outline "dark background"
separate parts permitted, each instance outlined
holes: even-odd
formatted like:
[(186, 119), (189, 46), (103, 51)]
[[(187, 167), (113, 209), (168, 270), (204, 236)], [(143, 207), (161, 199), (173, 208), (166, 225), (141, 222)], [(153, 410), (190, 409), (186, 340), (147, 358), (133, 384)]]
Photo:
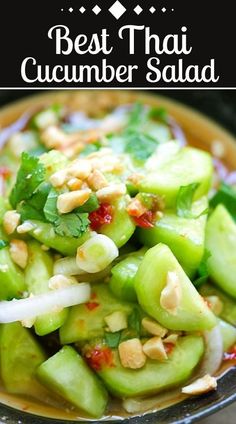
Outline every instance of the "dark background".
[[(170, 90), (150, 91), (153, 95), (154, 93), (168, 96), (191, 106), (210, 116), (236, 135), (236, 90), (219, 90)], [(0, 105), (4, 105), (14, 100), (22, 98), (36, 93), (36, 90), (0, 90)]]
[[(107, 61), (114, 66), (121, 64), (139, 64), (140, 69), (130, 86), (154, 88), (162, 86), (181, 87), (181, 83), (162, 83), (148, 84), (145, 80), (147, 56), (143, 54), (143, 39), (142, 34), (137, 36), (137, 43), (138, 47), (134, 56), (129, 55), (127, 49), (128, 43), (118, 39), (117, 32), (120, 27), (128, 24), (150, 26), (152, 32), (158, 34), (161, 38), (168, 34), (181, 33), (180, 28), (186, 25), (189, 43), (194, 48), (189, 56), (165, 55), (160, 55), (161, 65), (170, 64), (175, 64), (179, 58), (183, 58), (186, 65), (195, 64), (201, 67), (209, 63), (211, 58), (215, 58), (217, 72), (220, 76), (219, 82), (210, 86), (231, 87), (236, 87), (236, 62), (234, 58), (235, 44), (235, 17), (233, 9), (234, 3), (230, 0), (222, 2), (213, 0), (199, 0), (195, 1), (187, 0), (119, 0), (127, 8), (127, 12), (117, 21), (108, 11), (114, 0), (59, 0), (55, 1), (41, 0), (37, 2), (30, 0), (17, 1), (13, 0), (2, 1), (1, 6), (0, 45), (0, 87), (29, 87), (42, 86), (38, 83), (28, 84), (22, 80), (20, 73), (21, 63), (25, 57), (35, 57), (38, 63), (54, 66), (58, 64), (99, 64), (103, 55), (79, 55), (73, 52), (70, 56), (55, 55), (55, 42), (48, 39), (47, 33), (51, 27), (59, 24), (68, 26), (71, 31), (71, 38), (74, 39), (79, 33), (84, 33), (88, 36), (96, 32), (100, 33), (102, 28), (107, 28), (110, 35), (111, 44), (115, 46), (112, 54), (107, 57)], [(110, 84), (100, 83), (80, 84), (84, 87), (105, 86), (111, 88), (119, 85), (116, 81)], [(96, 5), (100, 5), (103, 11), (97, 16), (93, 15), (92, 8)], [(145, 10), (138, 16), (134, 13), (133, 8), (139, 4)], [(184, 86), (192, 87), (209, 86), (205, 83), (185, 83)], [(44, 87), (65, 87), (65, 83), (57, 84), (43, 84)], [(158, 11), (152, 15), (148, 10), (153, 5)], [(85, 6), (87, 10), (83, 15), (78, 11), (81, 6)], [(74, 7), (73, 13), (68, 12), (69, 7)], [(167, 8), (165, 14), (161, 11), (163, 7)], [(72, 84), (76, 88), (80, 85)]]

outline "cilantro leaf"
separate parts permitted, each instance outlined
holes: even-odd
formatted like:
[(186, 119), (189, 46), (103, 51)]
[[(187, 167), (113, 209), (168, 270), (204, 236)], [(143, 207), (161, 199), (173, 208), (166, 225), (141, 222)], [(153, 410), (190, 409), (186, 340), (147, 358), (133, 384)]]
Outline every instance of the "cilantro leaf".
[(45, 216), (43, 210), (45, 204), (50, 190), (52, 186), (48, 183), (41, 183), (33, 195), (29, 200), (20, 202), (17, 207), (17, 210), (19, 214), (20, 212), (22, 222), (30, 219), (35, 220), (39, 220), (45, 222)]
[(29, 204), (24, 201), (17, 206), (17, 212), (21, 215), (21, 219), (23, 222), (29, 220), (38, 220), (44, 222), (45, 222), (45, 218), (42, 212), (39, 211)]
[(156, 120), (157, 120), (166, 124), (168, 124), (168, 117), (166, 109), (165, 109), (162, 107), (152, 107), (149, 112), (149, 118)]
[(113, 348), (117, 348), (119, 345), (121, 338), (121, 331), (120, 331), (113, 333), (108, 333), (108, 331), (105, 335), (105, 341), (108, 347)]
[(222, 182), (217, 192), (210, 201), (210, 205), (213, 209), (214, 208), (219, 204), (223, 204), (235, 220), (236, 220), (236, 191), (230, 186), (223, 182)]
[(199, 186), (199, 183), (193, 183), (186, 186), (181, 186), (178, 193), (176, 202), (176, 206), (177, 216), (185, 218), (192, 218), (194, 217), (191, 211), (193, 199), (193, 197), (196, 191)]
[(0, 250), (1, 250), (9, 245), (9, 242), (2, 239), (0, 239)]
[(206, 282), (209, 276), (209, 272), (207, 262), (210, 257), (211, 257), (211, 253), (206, 248), (201, 262), (197, 271), (198, 275), (198, 278), (193, 282), (196, 288), (200, 286)]
[(141, 315), (139, 309), (135, 307), (130, 315), (129, 314), (128, 321), (128, 328), (133, 331), (136, 336), (139, 337), (140, 337), (141, 329)]
[(10, 203), (14, 209), (20, 201), (29, 199), (40, 184), (44, 181), (45, 175), (45, 170), (44, 166), (40, 163), (38, 158), (30, 155), (26, 152), (23, 152), (21, 159), (21, 165), (17, 175), (16, 183), (10, 195)]
[(56, 223), (54, 222), (59, 218), (59, 214), (57, 208), (57, 206), (58, 192), (53, 188), (52, 187), (49, 193), (43, 210), (44, 212), (44, 214), (47, 220), (48, 221), (52, 223)]
[(62, 236), (75, 237), (80, 237), (87, 231), (90, 221), (89, 223), (88, 214), (86, 213), (77, 214), (75, 213), (71, 213), (69, 214), (65, 214), (58, 217), (58, 218), (55, 222), (55, 231), (58, 235)]
[(140, 161), (144, 161), (150, 157), (154, 152), (156, 149), (158, 144), (157, 141), (150, 136), (141, 133), (135, 132), (131, 132), (127, 137), (124, 151), (127, 153), (131, 154), (132, 157), (136, 160)]
[(138, 102), (133, 105), (133, 106), (130, 113), (129, 118), (126, 129), (125, 131), (127, 132), (135, 130), (137, 131), (137, 129), (143, 122), (146, 116), (145, 109), (146, 109), (145, 106)]

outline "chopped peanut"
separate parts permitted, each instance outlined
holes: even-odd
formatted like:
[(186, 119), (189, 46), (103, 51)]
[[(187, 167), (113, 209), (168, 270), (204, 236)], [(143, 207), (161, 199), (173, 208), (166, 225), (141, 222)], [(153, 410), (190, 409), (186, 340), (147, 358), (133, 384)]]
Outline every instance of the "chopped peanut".
[(167, 333), (169, 331), (156, 322), (147, 317), (142, 319), (142, 325), (145, 330), (152, 335), (157, 336), (164, 337)]
[(169, 313), (176, 316), (177, 310), (180, 305), (182, 294), (182, 289), (179, 280), (178, 275), (174, 272), (168, 272), (167, 277), (167, 283), (163, 290), (162, 290), (160, 298), (160, 303), (161, 307), (167, 311)]
[(68, 188), (72, 191), (78, 190), (81, 189), (83, 182), (81, 179), (75, 178), (71, 178), (73, 179), (70, 179), (67, 183)]
[(55, 126), (51, 125), (44, 130), (41, 135), (41, 139), (45, 146), (49, 148), (59, 148), (67, 146), (77, 141), (78, 137), (78, 133), (76, 134), (67, 134), (62, 131), (62, 130)]
[(136, 198), (132, 199), (130, 203), (129, 204), (126, 209), (129, 215), (137, 217), (139, 217), (145, 213), (146, 211), (147, 213), (147, 208), (143, 205), (139, 199), (134, 199)]
[(218, 296), (209, 296), (205, 298), (210, 306), (210, 307), (214, 314), (218, 316), (222, 311), (223, 307), (223, 303), (222, 302)]
[(5, 231), (8, 235), (13, 234), (20, 222), (20, 214), (19, 214), (14, 210), (10, 210), (12, 211), (8, 211), (4, 214), (3, 221), (3, 227)]
[(91, 193), (91, 189), (87, 189), (83, 190), (73, 191), (59, 195), (57, 202), (57, 206), (59, 213), (63, 214), (71, 212), (73, 210), (78, 207), (83, 205), (89, 198)]
[(95, 169), (90, 175), (87, 180), (88, 184), (92, 190), (96, 191), (108, 186), (108, 183), (106, 179), (102, 173), (98, 170)]
[(84, 180), (87, 178), (88, 178), (92, 171), (92, 167), (89, 161), (87, 160), (80, 159), (72, 163), (67, 169), (68, 175)]
[(53, 290), (63, 288), (65, 288), (69, 286), (73, 283), (73, 278), (69, 278), (64, 275), (58, 274), (50, 278), (48, 284), (49, 289)]
[(104, 318), (105, 321), (108, 326), (110, 332), (116, 332), (127, 328), (128, 327), (127, 318), (126, 314), (122, 311), (116, 311), (109, 315)]
[(168, 335), (167, 337), (163, 339), (163, 343), (167, 343), (174, 344), (174, 346), (177, 342), (179, 335), (175, 333)]
[(58, 171), (51, 176), (50, 179), (51, 184), (55, 187), (60, 187), (62, 186), (66, 183), (67, 179), (67, 170), (65, 169)]
[(137, 369), (141, 368), (145, 365), (146, 361), (146, 357), (144, 353), (143, 352), (143, 348), (140, 340), (136, 338), (121, 342), (118, 348), (120, 359), (122, 366), (126, 368)]
[(19, 266), (23, 269), (26, 267), (28, 260), (28, 250), (27, 245), (24, 241), (15, 239), (11, 241), (10, 245), (10, 249), (9, 249), (12, 260)]
[(140, 181), (145, 177), (142, 175), (137, 173), (133, 173), (135, 174), (131, 174), (128, 178), (128, 182), (129, 181), (136, 186), (137, 185), (141, 182)]
[(24, 234), (34, 229), (34, 225), (29, 222), (24, 222), (23, 224), (18, 226), (17, 228), (17, 232), (20, 234)]
[(21, 321), (21, 325), (26, 328), (32, 328), (35, 322), (35, 318), (29, 318)]
[(188, 394), (191, 395), (198, 395), (209, 392), (209, 391), (216, 390), (217, 386), (217, 382), (215, 377), (213, 377), (208, 374), (205, 375), (205, 376), (196, 380), (191, 384), (182, 388), (182, 393)]
[(96, 193), (98, 200), (103, 201), (110, 201), (114, 200), (123, 195), (126, 194), (126, 188), (125, 184), (112, 184), (99, 190)]
[(161, 338), (156, 336), (148, 340), (143, 346), (143, 351), (147, 357), (148, 356), (151, 359), (158, 360), (160, 361), (168, 359), (168, 357), (163, 343)]

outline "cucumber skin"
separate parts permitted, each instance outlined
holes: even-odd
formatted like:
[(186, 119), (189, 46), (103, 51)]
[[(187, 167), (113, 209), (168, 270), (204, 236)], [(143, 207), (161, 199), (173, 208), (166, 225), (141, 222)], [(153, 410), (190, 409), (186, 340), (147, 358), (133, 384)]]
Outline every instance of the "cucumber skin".
[(32, 396), (39, 398), (43, 400), (48, 393), (45, 393), (44, 388), (36, 381), (35, 374), (37, 368), (42, 362), (46, 360), (46, 356), (41, 347), (26, 328), (23, 328), (19, 322), (9, 324), (2, 324), (0, 327), (0, 350), (1, 372), (1, 377), (8, 392), (13, 393)]
[[(12, 261), (9, 250), (9, 247), (6, 247), (0, 250), (0, 300), (8, 300), (14, 298), (18, 298), (22, 297), (22, 292), (26, 291), (27, 287), (25, 283), (23, 273), (19, 267)], [(0, 229), (0, 238), (2, 238), (2, 232)], [(5, 267), (9, 267), (6, 270)]]
[[(167, 328), (172, 330), (191, 331), (200, 331), (209, 330), (215, 326), (217, 322), (215, 317), (197, 291), (181, 267), (170, 249), (165, 245), (160, 243), (147, 251), (135, 277), (135, 287), (139, 303), (144, 311), (155, 319), (162, 325)], [(176, 314), (174, 315), (163, 309), (160, 304), (160, 296), (163, 289), (166, 285), (167, 279), (167, 272), (173, 271), (177, 274), (182, 290), (182, 298)]]
[(139, 266), (141, 262), (141, 258), (135, 257), (130, 256), (119, 263), (113, 267), (111, 271), (112, 275), (111, 280), (110, 278), (109, 286), (111, 290), (117, 298), (127, 301), (132, 302), (137, 302), (137, 297), (136, 292), (134, 286), (134, 278), (137, 272)]
[[(159, 163), (155, 171), (147, 172), (146, 177), (141, 180), (137, 187), (140, 192), (147, 192), (163, 196), (167, 208), (175, 208), (177, 196), (181, 186), (186, 186), (193, 183), (200, 183), (195, 193), (194, 198), (196, 200), (207, 194), (211, 186), (213, 170), (212, 157), (206, 152), (190, 147), (186, 147), (181, 149), (167, 161), (166, 159), (163, 163)], [(180, 169), (184, 169), (185, 173), (181, 174)]]
[[(137, 228), (137, 236), (142, 243), (147, 246), (152, 247), (159, 243), (165, 243), (172, 251), (189, 277), (192, 278), (195, 274), (198, 267), (202, 259), (204, 253), (205, 231), (207, 216), (203, 215), (196, 219), (192, 219), (179, 217), (170, 211), (167, 211), (162, 218), (156, 222), (154, 228), (147, 229)], [(205, 197), (194, 203), (193, 211), (197, 215), (207, 208), (208, 203)]]
[(118, 353), (114, 350), (114, 367), (105, 368), (97, 373), (103, 381), (110, 393), (120, 398), (129, 397), (153, 395), (163, 390), (177, 386), (188, 379), (199, 362), (204, 352), (204, 346), (203, 339), (198, 336), (181, 337), (176, 347), (170, 355), (168, 360), (164, 362), (157, 361), (148, 359), (144, 367), (138, 370), (133, 370), (122, 367), (120, 363)]
[(99, 230), (99, 232), (107, 236), (112, 239), (118, 248), (119, 248), (126, 244), (133, 234), (136, 227), (132, 219), (128, 214), (126, 210), (126, 202), (124, 197), (111, 204), (114, 208), (114, 213), (112, 223), (103, 225)]
[[(48, 282), (53, 274), (53, 260), (48, 252), (43, 251), (39, 243), (33, 241), (28, 244), (29, 257), (28, 264), (25, 270), (25, 280), (28, 287), (29, 292), (35, 295), (44, 293), (49, 291)], [(67, 309), (61, 310), (63, 311), (49, 313), (41, 316), (36, 319), (34, 326), (36, 334), (40, 336), (43, 336), (59, 329), (64, 323), (67, 317), (68, 311)]]
[(105, 388), (96, 376), (87, 365), (78, 353), (71, 346), (65, 346), (58, 352), (41, 365), (39, 367), (37, 371), (37, 377), (43, 384), (80, 409), (93, 416), (98, 418), (102, 416), (105, 410), (108, 400), (108, 396)]
[(87, 231), (83, 236), (79, 238), (67, 237), (63, 237), (56, 234), (51, 224), (41, 222), (32, 220), (33, 221), (26, 221), (33, 224), (34, 228), (29, 233), (31, 236), (41, 243), (59, 252), (65, 256), (72, 256), (76, 255), (77, 249), (80, 246), (87, 240), (90, 238), (90, 231)]
[(236, 225), (235, 223), (226, 209), (223, 205), (219, 204), (213, 212), (208, 221), (206, 228), (206, 247), (212, 255), (207, 261), (210, 276), (214, 283), (218, 286), (225, 292), (234, 298), (236, 298), (236, 285), (235, 281), (236, 269), (236, 257), (235, 253), (236, 249)]
[(59, 331), (60, 339), (61, 344), (67, 344), (95, 339), (95, 338), (104, 336), (106, 324), (104, 320), (105, 317), (116, 311), (123, 311), (128, 314), (132, 312), (134, 304), (118, 300), (111, 292), (106, 284), (98, 284), (93, 286), (93, 292), (96, 296), (91, 302), (96, 302), (100, 305), (93, 310), (89, 310), (86, 305), (80, 305), (70, 308), (68, 317), (66, 321)]

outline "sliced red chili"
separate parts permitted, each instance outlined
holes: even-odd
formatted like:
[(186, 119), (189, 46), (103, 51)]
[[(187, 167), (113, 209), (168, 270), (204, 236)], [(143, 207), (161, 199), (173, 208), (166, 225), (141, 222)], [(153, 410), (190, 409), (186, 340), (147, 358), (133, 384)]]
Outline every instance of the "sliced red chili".
[(8, 167), (4, 166), (0, 166), (0, 176), (1, 176), (5, 179), (9, 178), (11, 175), (12, 174), (10, 169)]
[(99, 208), (95, 211), (94, 211), (89, 214), (90, 226), (93, 231), (98, 230), (102, 225), (111, 223), (113, 218), (113, 208), (110, 204), (106, 203), (102, 203)]
[(166, 353), (169, 354), (171, 354), (173, 350), (175, 345), (171, 343), (165, 343), (164, 345)]
[(88, 308), (86, 309), (89, 309), (91, 311), (95, 309), (99, 306), (99, 303), (95, 302), (89, 302), (84, 305)]
[(148, 211), (139, 217), (133, 217), (134, 221), (135, 221), (136, 225), (142, 228), (153, 228), (154, 226), (154, 221), (155, 215), (152, 211)]
[(227, 352), (224, 353), (224, 355), (223, 360), (225, 361), (229, 361), (236, 360), (236, 346), (232, 346), (234, 347), (232, 348)]
[(112, 350), (108, 347), (94, 347), (96, 348), (92, 349), (86, 353), (86, 359), (91, 368), (92, 368), (97, 371), (99, 371), (104, 367), (112, 367), (113, 365), (113, 355)]

